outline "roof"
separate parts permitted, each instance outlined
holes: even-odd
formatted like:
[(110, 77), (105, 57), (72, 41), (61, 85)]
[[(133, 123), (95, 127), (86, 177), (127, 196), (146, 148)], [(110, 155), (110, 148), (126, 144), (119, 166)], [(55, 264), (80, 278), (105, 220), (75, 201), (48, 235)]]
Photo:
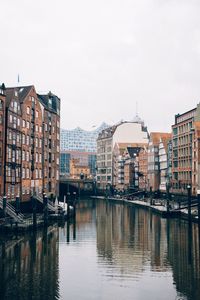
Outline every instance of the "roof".
[[(59, 114), (60, 110), (60, 98), (59, 98), (54, 94), (50, 92), (47, 94), (42, 94), (44, 95), (38, 94), (37, 95), (39, 100), (44, 107), (50, 111), (54, 112), (55, 113)], [(49, 100), (51, 99), (51, 105), (49, 101)]]
[(168, 141), (171, 137), (171, 133), (161, 132), (151, 132), (150, 135), (150, 143), (151, 141), (154, 145), (158, 145), (160, 142), (160, 140), (164, 139), (168, 139)]
[(119, 155), (123, 155), (125, 150), (127, 150), (129, 155), (131, 158), (134, 157), (134, 153), (139, 153), (140, 149), (145, 147), (146, 146), (148, 145), (145, 143), (116, 143), (115, 146), (115, 148), (118, 148), (119, 154)]
[(160, 142), (162, 142), (164, 146), (164, 147), (167, 151), (167, 146), (170, 139), (171, 141), (172, 135), (173, 134), (169, 133), (167, 134), (166, 135), (161, 137)]
[(128, 147), (142, 147), (147, 146), (147, 143), (116, 143), (116, 146), (120, 149), (126, 149)]
[(12, 99), (16, 98), (15, 93), (16, 90), (18, 93), (18, 97), (17, 97), (22, 104), (23, 101), (27, 96), (31, 90), (31, 89), (35, 87), (32, 85), (30, 86), (13, 87), (6, 88), (6, 105), (8, 108)]

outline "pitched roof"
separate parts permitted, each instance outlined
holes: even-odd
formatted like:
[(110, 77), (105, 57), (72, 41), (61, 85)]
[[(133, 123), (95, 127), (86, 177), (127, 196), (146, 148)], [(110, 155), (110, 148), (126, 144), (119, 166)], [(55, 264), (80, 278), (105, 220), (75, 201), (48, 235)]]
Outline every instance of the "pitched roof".
[(6, 103), (7, 107), (9, 106), (12, 99), (15, 98), (15, 91), (19, 92), (18, 93), (18, 98), (21, 103), (22, 103), (25, 98), (29, 93), (34, 86), (32, 85), (30, 86), (13, 87), (6, 88)]
[(151, 132), (150, 135), (150, 143), (151, 141), (154, 145), (158, 145), (160, 141), (160, 140), (165, 139), (170, 139), (171, 137), (171, 133), (159, 132)]
[[(42, 94), (37, 94), (38, 98), (42, 105), (50, 111), (54, 112), (55, 113), (59, 113), (60, 109), (60, 98), (59, 98), (55, 95), (53, 93), (49, 92), (49, 93), (41, 95)], [(53, 100), (51, 102), (51, 106), (49, 103), (49, 99)]]

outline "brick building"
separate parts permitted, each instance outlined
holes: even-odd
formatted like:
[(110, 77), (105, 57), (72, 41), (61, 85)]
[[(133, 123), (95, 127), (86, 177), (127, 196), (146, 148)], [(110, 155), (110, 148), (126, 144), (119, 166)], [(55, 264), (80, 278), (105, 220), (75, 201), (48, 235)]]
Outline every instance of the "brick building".
[(175, 115), (175, 123), (172, 127), (172, 178), (171, 180), (172, 192), (182, 194), (186, 194), (188, 185), (192, 188), (192, 194), (196, 195), (197, 191), (200, 187), (199, 169), (200, 167), (200, 105), (199, 103), (195, 108), (182, 114)]
[(59, 169), (60, 115), (60, 99), (56, 96), (50, 93), (46, 95), (37, 95), (35, 88), (31, 85), (22, 87), (6, 88), (6, 105), (5, 122), (6, 126), (5, 155), (5, 168), (4, 193), (9, 199), (13, 199), (19, 194), (22, 201), (29, 201), (32, 194), (42, 195), (44, 191), (48, 196), (53, 195), (58, 195), (59, 189)]
[(0, 195), (3, 195), (4, 191), (4, 169), (5, 151), (5, 113), (6, 109), (5, 108), (6, 100), (5, 91), (5, 87), (3, 83), (1, 86), (0, 84)]
[(18, 88), (6, 88), (6, 112), (5, 123), (6, 127), (5, 150), (5, 171), (4, 190), (4, 194), (6, 194), (9, 199), (14, 199), (18, 195), (22, 195), (22, 184), (21, 175), (22, 159), (21, 155), (22, 145), (22, 137), (21, 133), (22, 115), (19, 95)]
[(138, 162), (137, 157), (139, 152), (142, 147), (144, 147), (144, 144), (132, 143), (116, 143), (113, 150), (113, 184), (115, 188), (123, 190), (134, 189), (138, 189), (139, 182), (138, 171)]
[(145, 190), (147, 189), (147, 185), (148, 181), (147, 181), (148, 163), (148, 145), (142, 147), (139, 152), (138, 156), (137, 160), (138, 158), (139, 175), (139, 189), (141, 190)]
[(42, 143), (43, 135), (42, 130), (43, 120), (42, 113), (42, 109), (35, 90), (34, 86), (30, 86), (26, 87), (22, 87), (18, 89), (20, 99), (22, 115), (22, 124), (21, 128), (22, 140), (22, 200), (27, 202), (30, 198), (31, 193), (35, 193), (42, 196), (43, 187), (42, 176), (42, 168), (43, 170), (42, 161)]
[(88, 165), (85, 165), (81, 164), (79, 159), (71, 159), (70, 162), (70, 178), (77, 179), (84, 178), (86, 179), (91, 177), (90, 169)]
[(49, 195), (59, 195), (59, 174), (60, 152), (60, 100), (57, 96), (50, 92), (48, 94), (42, 95), (38, 94), (38, 98), (42, 106), (43, 114), (43, 175), (42, 173), (43, 180), (43, 191)]

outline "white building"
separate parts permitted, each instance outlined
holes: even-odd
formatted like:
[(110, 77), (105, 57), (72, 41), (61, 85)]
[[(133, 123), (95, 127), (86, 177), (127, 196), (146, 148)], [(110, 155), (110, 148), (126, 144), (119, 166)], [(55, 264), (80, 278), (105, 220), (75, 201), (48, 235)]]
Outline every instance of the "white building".
[(166, 192), (166, 186), (168, 178), (168, 157), (167, 155), (168, 143), (171, 138), (171, 134), (166, 134), (165, 136), (160, 138), (159, 149), (158, 156), (159, 154), (159, 159), (160, 177), (160, 181), (159, 190), (162, 192)]
[(140, 146), (148, 143), (148, 134), (147, 129), (144, 125), (143, 121), (137, 116), (135, 120), (128, 122), (122, 122), (118, 124), (103, 130), (99, 135), (97, 141), (97, 187), (104, 190), (108, 184), (113, 185), (113, 150), (116, 143), (130, 143), (130, 144), (134, 143)]

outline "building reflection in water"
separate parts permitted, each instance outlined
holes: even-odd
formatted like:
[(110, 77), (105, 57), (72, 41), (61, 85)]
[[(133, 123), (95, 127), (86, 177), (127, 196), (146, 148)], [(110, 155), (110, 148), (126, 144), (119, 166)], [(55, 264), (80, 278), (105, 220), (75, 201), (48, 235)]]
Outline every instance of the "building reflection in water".
[(32, 233), (24, 237), (7, 240), (5, 238), (0, 241), (0, 299), (59, 299), (58, 260), (58, 228), (54, 227), (49, 227), (48, 229), (37, 233), (38, 234)]
[(99, 264), (105, 268), (106, 264), (115, 265), (115, 269), (107, 268), (106, 276), (114, 277), (119, 272), (124, 275), (120, 278), (127, 280), (141, 277), (143, 273), (148, 271), (150, 266), (150, 272), (155, 276), (159, 276), (159, 273), (172, 273), (175, 288), (180, 299), (200, 299), (200, 250), (198, 224), (190, 224), (186, 221), (175, 219), (163, 219), (147, 210), (135, 208), (132, 206), (112, 204), (98, 201), (96, 206), (97, 222), (97, 248), (99, 259)]

